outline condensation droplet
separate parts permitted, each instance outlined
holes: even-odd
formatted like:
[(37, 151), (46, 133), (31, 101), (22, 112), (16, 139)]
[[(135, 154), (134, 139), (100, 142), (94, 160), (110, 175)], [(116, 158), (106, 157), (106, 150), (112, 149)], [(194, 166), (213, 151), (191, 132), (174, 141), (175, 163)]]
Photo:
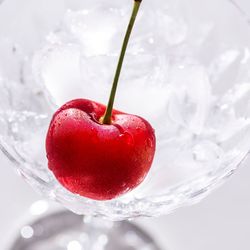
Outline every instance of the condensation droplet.
[(22, 237), (25, 239), (29, 239), (33, 237), (34, 233), (34, 231), (32, 227), (30, 226), (24, 226), (21, 230), (20, 232)]
[(146, 141), (148, 147), (152, 148), (153, 146), (153, 142), (149, 137)]
[(126, 132), (123, 133), (118, 136), (127, 144), (132, 146), (133, 144), (134, 146), (134, 141), (133, 137), (130, 133)]

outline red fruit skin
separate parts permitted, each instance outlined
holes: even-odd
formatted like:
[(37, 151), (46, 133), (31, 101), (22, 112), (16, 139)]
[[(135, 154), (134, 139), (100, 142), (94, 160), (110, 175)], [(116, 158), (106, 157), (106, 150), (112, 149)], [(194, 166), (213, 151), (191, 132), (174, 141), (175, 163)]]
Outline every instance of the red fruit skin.
[(104, 115), (106, 107), (104, 105), (85, 99), (77, 99), (69, 102), (64, 105), (54, 114), (47, 133), (46, 144), (46, 149), (49, 169), (53, 172), (58, 181), (68, 190), (79, 195), (96, 200), (109, 200), (117, 197), (133, 189), (143, 181), (151, 166), (155, 153), (156, 141), (154, 131), (150, 124), (146, 120), (141, 117), (113, 110), (111, 126), (99, 123), (100, 118)]

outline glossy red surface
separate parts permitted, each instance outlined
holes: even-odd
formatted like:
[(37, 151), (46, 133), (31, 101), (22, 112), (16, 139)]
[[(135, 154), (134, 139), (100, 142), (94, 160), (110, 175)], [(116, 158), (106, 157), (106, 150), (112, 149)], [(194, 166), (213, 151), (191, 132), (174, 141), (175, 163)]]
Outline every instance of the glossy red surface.
[(69, 102), (64, 105), (54, 114), (47, 134), (46, 143), (46, 148), (49, 168), (61, 184), (67, 189), (72, 192), (82, 196), (97, 200), (109, 200), (130, 191), (141, 183), (147, 174), (151, 166), (154, 156), (156, 143), (155, 138), (154, 131), (150, 124), (144, 119), (135, 115), (128, 114), (113, 110), (112, 125), (104, 125), (99, 123), (99, 119), (104, 115), (105, 110), (105, 106), (89, 100), (83, 99), (78, 99)]

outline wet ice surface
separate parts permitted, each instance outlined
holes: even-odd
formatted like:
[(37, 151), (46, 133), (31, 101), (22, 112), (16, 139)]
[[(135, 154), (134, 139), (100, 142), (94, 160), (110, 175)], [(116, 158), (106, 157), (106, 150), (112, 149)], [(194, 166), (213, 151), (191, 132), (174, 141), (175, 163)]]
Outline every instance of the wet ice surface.
[[(105, 202), (95, 202), (73, 195), (62, 188), (47, 169), (47, 163), (44, 147), (44, 140), (52, 112), (57, 107), (74, 98), (88, 98), (104, 104), (107, 101), (125, 28), (127, 24), (130, 9), (118, 3), (107, 5), (99, 1), (94, 1), (81, 10), (67, 10), (61, 19), (60, 24), (50, 32), (31, 54), (23, 56), (21, 48), (12, 46), (8, 41), (1, 41), (0, 46), (14, 66), (10, 69), (6, 64), (0, 62), (1, 81), (1, 90), (0, 106), (2, 115), (0, 121), (2, 143), (18, 161), (20, 171), (33, 186), (50, 197), (58, 200), (77, 213), (96, 214), (116, 219), (147, 215), (154, 215), (168, 212), (178, 206), (196, 201), (233, 171), (246, 155), (250, 147), (249, 113), (250, 81), (250, 52), (246, 41), (249, 37), (240, 34), (236, 39), (234, 32), (226, 30), (228, 20), (217, 24), (218, 20), (224, 20), (220, 15), (211, 18), (210, 13), (193, 15), (185, 4), (178, 5), (178, 1), (164, 1), (160, 10), (155, 3), (148, 2), (144, 4), (133, 33), (124, 65), (115, 103), (115, 108), (130, 113), (139, 115), (147, 119), (155, 128), (157, 140), (157, 150), (153, 166), (147, 178), (138, 188), (117, 200)], [(239, 30), (238, 24), (242, 26), (239, 15), (225, 4), (228, 9), (228, 14), (233, 16), (235, 32)], [(220, 36), (222, 29), (224, 33)]]

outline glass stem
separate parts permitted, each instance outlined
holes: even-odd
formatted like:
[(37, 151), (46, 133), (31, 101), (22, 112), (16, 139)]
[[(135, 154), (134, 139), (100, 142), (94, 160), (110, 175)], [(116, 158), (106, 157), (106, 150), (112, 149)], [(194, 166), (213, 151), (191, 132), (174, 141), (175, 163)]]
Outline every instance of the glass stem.
[(126, 51), (130, 37), (139, 9), (142, 0), (134, 0), (134, 5), (132, 13), (123, 43), (118, 63), (113, 83), (110, 95), (108, 104), (104, 115), (101, 120), (103, 121), (100, 121), (104, 124), (111, 124), (111, 119), (115, 96), (120, 75)]

